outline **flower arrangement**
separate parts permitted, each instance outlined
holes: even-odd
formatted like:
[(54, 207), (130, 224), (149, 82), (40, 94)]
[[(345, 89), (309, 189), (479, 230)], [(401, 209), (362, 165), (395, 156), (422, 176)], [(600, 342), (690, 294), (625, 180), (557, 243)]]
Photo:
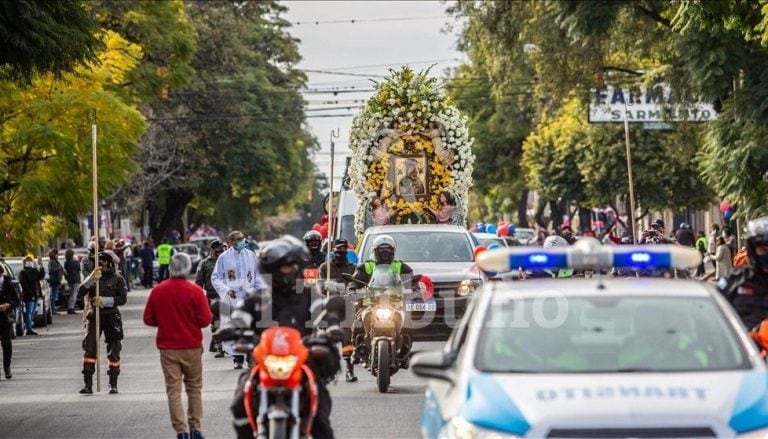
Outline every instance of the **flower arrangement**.
[(354, 118), (350, 135), (351, 163), (348, 171), (351, 185), (359, 200), (355, 226), (357, 234), (362, 234), (371, 219), (373, 209), (380, 209), (372, 215), (390, 223), (425, 222), (437, 222), (434, 212), (440, 209), (440, 194), (446, 192), (454, 198), (456, 211), (451, 215), (452, 222), (463, 224), (466, 213), (466, 195), (471, 186), (474, 155), (471, 148), (472, 144), (466, 125), (466, 119), (446, 96), (439, 79), (427, 77), (428, 71), (416, 73), (406, 66), (398, 70), (390, 70), (391, 77), (375, 85), (375, 93), (358, 115)]

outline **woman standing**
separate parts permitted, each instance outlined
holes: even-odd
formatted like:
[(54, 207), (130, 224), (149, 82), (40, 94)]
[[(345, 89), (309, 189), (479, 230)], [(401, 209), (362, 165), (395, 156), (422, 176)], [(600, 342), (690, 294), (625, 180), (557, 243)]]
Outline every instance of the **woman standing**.
[(725, 277), (727, 278), (733, 269), (732, 260), (732, 253), (725, 239), (721, 236), (717, 238), (716, 244), (716, 252), (712, 255), (712, 259), (716, 262), (716, 279), (719, 280)]
[(12, 347), (13, 327), (15, 324), (15, 313), (14, 311), (19, 304), (19, 298), (11, 282), (11, 277), (4, 273), (3, 265), (0, 265), (0, 343), (3, 353), (3, 368), (6, 379), (10, 379), (12, 376), (10, 368), (12, 353)]

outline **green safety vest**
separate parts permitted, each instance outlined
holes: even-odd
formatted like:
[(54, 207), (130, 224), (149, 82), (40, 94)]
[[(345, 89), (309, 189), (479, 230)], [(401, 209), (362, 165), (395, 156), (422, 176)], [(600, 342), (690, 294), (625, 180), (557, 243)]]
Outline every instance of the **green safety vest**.
[[(398, 275), (401, 273), (402, 265), (402, 261), (396, 260), (390, 264), (390, 268), (393, 273)], [(377, 264), (375, 261), (365, 261), (365, 269), (366, 273), (370, 276), (373, 272)]]
[(707, 252), (708, 244), (708, 239), (705, 237), (701, 237), (697, 239), (696, 244), (696, 249), (701, 252), (703, 251), (705, 253)]
[(158, 264), (161, 265), (169, 265), (170, 261), (171, 255), (173, 248), (170, 244), (162, 244), (157, 248)]

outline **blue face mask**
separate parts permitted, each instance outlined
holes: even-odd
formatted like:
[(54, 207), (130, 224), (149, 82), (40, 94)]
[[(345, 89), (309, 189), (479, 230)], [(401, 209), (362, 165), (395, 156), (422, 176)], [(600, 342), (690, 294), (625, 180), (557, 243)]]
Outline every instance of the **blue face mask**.
[(235, 245), (235, 249), (239, 251), (241, 251), (246, 248), (246, 244), (244, 240), (240, 240), (242, 241), (238, 241)]

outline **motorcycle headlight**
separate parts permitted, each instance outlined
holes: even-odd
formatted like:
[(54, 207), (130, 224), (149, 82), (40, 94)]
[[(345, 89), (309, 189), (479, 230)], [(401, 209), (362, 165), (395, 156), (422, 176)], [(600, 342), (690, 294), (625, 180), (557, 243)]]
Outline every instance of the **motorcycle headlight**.
[(295, 368), (298, 361), (298, 357), (294, 355), (282, 356), (268, 355), (264, 360), (264, 364), (270, 377), (275, 380), (285, 380), (289, 378)]
[(457, 290), (457, 294), (462, 297), (466, 296), (470, 294), (475, 291), (475, 286), (471, 279), (464, 279), (460, 284)]
[(736, 439), (764, 439), (768, 437), (768, 428), (764, 428), (744, 433), (736, 436)]
[(500, 432), (479, 427), (476, 425), (469, 422), (462, 418), (456, 418), (452, 419), (444, 428), (439, 437), (446, 439), (520, 439), (520, 436)]
[(376, 308), (375, 313), (377, 320), (382, 322), (386, 321), (389, 321), (392, 317), (393, 312), (391, 308)]

